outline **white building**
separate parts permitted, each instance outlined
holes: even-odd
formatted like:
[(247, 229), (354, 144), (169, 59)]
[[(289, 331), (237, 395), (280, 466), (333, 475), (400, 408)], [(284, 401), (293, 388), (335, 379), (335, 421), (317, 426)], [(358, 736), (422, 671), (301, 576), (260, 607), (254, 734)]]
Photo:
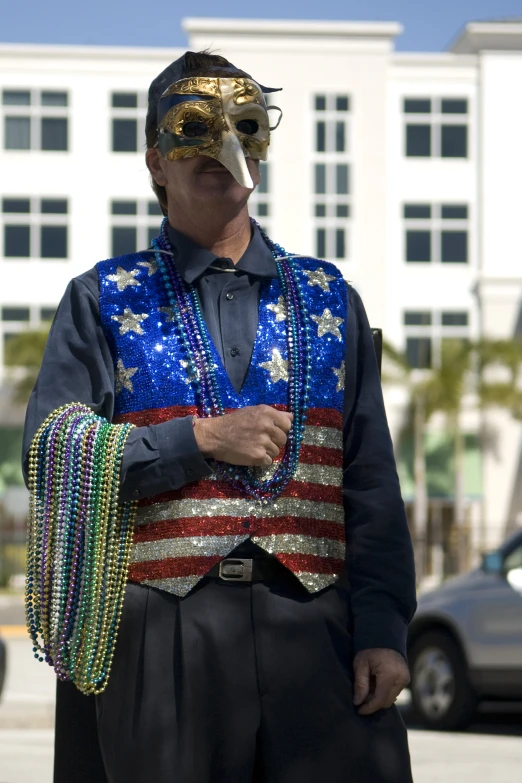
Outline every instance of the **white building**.
[[(394, 39), (402, 28), (394, 23), (297, 22), (190, 19), (183, 22), (190, 50), (211, 46), (267, 85), (285, 88), (270, 98), (282, 108), (285, 118), (274, 135), (263, 190), (252, 198), (254, 212), (276, 240), (295, 252), (316, 254), (334, 261), (362, 293), (372, 325), (383, 327), (387, 340), (406, 350), (418, 367), (435, 360), (444, 336), (511, 337), (521, 329), (522, 102), (518, 98), (522, 76), (522, 22), (469, 24), (446, 53), (394, 53)], [(115, 47), (0, 45), (0, 89), (2, 96), (0, 131), (0, 310), (0, 369), (9, 336), (50, 317), (69, 279), (112, 253), (146, 246), (160, 223), (144, 161), (144, 122), (148, 83), (183, 50)], [(467, 485), (468, 519), (475, 550), (497, 544), (522, 519), (522, 498), (516, 491), (521, 459), (521, 427), (501, 412), (486, 415), (491, 444), (482, 453), (469, 449)], [(443, 483), (433, 491), (432, 516), (444, 526), (445, 545), (450, 548), (451, 491)], [(9, 402), (9, 387), (4, 383), (0, 417), (0, 435), (6, 444), (24, 414)], [(404, 392), (386, 390), (391, 429), (397, 434), (404, 407)], [(471, 436), (479, 430), (477, 416), (471, 409), (465, 425)], [(411, 498), (411, 485), (403, 468), (405, 498)], [(444, 459), (444, 444), (439, 440), (439, 458)]]

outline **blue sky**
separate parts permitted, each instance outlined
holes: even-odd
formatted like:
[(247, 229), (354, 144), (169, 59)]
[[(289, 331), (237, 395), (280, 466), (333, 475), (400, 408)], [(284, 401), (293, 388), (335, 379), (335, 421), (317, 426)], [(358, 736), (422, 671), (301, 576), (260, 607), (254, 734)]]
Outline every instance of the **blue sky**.
[(226, 0), (221, 4), (204, 0), (193, 3), (176, 3), (171, 0), (73, 0), (0, 0), (0, 42), (45, 43), (109, 45), (183, 46), (186, 41), (179, 22), (184, 16), (254, 18), (397, 21), (404, 25), (404, 33), (397, 41), (397, 49), (409, 51), (438, 51), (443, 50), (467, 21), (522, 16), (522, 0), (440, 0), (436, 2), (371, 0), (356, 3), (351, 0), (323, 0), (319, 3), (308, 0), (267, 0), (250, 6), (242, 0)]

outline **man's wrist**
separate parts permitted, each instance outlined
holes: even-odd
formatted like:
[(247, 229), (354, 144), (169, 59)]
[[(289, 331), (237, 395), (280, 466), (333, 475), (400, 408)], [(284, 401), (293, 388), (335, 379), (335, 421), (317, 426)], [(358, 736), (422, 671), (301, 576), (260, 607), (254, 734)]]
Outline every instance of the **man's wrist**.
[(215, 439), (213, 436), (213, 420), (210, 418), (200, 418), (194, 415), (192, 419), (194, 435), (199, 451), (204, 458), (212, 458), (215, 445)]

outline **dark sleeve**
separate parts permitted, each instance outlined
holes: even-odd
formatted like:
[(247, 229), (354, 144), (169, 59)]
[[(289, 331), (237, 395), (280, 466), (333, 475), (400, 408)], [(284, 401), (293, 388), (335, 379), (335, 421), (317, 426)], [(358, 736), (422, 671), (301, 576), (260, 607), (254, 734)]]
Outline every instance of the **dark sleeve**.
[[(49, 334), (41, 368), (27, 408), (23, 442), (23, 464), (24, 476), (27, 484), (27, 461), (30, 444), (38, 428), (51, 412), (62, 405), (73, 402), (81, 402), (87, 405), (97, 414), (112, 422), (114, 407), (114, 370), (112, 357), (103, 331), (99, 311), (99, 286), (96, 268), (70, 282), (61, 301)], [(209, 466), (200, 453), (194, 436), (191, 416), (149, 426), (139, 427), (131, 431), (124, 449), (121, 478), (121, 501), (147, 497), (174, 489), (211, 473)]]
[(345, 394), (344, 450), (343, 492), (347, 533), (347, 566), (354, 620), (354, 652), (371, 648), (386, 648), (395, 650), (406, 656), (407, 627), (416, 609), (415, 575), (412, 545), (399, 485), (392, 444), (384, 407), (381, 385), (371, 331), (361, 299), (354, 289), (349, 286), (349, 310), (347, 328)]

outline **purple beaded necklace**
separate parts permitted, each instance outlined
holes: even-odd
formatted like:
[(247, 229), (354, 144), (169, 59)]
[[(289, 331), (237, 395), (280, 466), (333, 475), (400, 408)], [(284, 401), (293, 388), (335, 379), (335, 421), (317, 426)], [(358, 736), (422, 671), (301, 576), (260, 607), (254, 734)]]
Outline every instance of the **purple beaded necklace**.
[[(292, 256), (288, 255), (281, 246), (271, 241), (255, 221), (250, 221), (258, 228), (275, 261), (287, 312), (288, 373), (288, 397), (287, 410), (294, 415), (283, 457), (270, 477), (264, 480), (260, 476), (260, 468), (232, 465), (214, 460), (215, 472), (243, 494), (264, 503), (274, 500), (282, 494), (297, 470), (308, 406), (311, 375), (310, 336), (309, 318), (300, 280), (300, 267)], [(194, 388), (201, 417), (209, 417), (225, 414), (206, 330), (195, 287), (182, 279), (174, 260), (174, 252), (167, 235), (167, 218), (164, 219), (159, 237), (151, 241), (174, 316), (175, 332), (185, 351), (187, 375)]]

